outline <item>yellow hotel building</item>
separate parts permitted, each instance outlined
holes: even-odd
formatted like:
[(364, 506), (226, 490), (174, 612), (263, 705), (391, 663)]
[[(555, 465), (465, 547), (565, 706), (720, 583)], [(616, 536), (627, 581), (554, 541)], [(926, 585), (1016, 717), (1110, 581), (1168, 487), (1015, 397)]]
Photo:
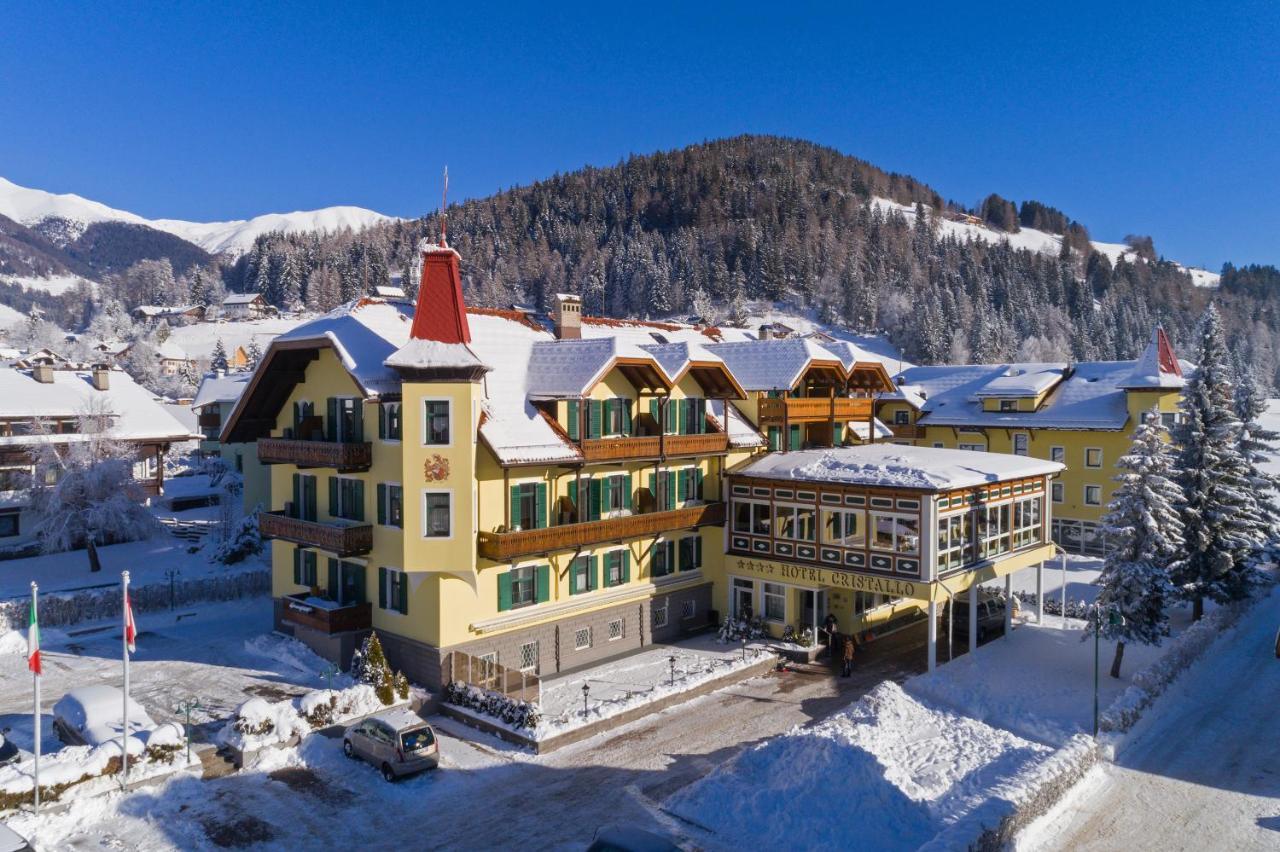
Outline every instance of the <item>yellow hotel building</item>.
[[(773, 632), (819, 624), (831, 612), (846, 632), (919, 617), (972, 585), (1043, 563), (1051, 554), (1055, 488), (1075, 467), (1040, 452), (1017, 454), (958, 452), (957, 428), (936, 439), (950, 450), (889, 444), (902, 425), (932, 430), (914, 379), (899, 390), (880, 360), (850, 343), (820, 337), (763, 339), (743, 330), (585, 318), (576, 296), (558, 295), (553, 316), (464, 306), (456, 252), (446, 246), (425, 246), (418, 301), (367, 297), (295, 328), (275, 340), (221, 428), (224, 444), (256, 442), (258, 461), (270, 469), (272, 503), (259, 525), (271, 545), (276, 626), (343, 666), (370, 629), (377, 629), (392, 664), (428, 688), (494, 670), (553, 674), (686, 634), (732, 614), (759, 613)], [(1110, 466), (1124, 440), (1121, 425), (1102, 449)], [(908, 423), (890, 425), (897, 405), (908, 406)]]

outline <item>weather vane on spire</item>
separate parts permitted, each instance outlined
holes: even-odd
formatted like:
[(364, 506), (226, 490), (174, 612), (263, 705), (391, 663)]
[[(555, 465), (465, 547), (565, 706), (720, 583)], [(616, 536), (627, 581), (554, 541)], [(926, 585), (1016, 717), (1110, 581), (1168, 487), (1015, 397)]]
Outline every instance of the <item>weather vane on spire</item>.
[(440, 211), (440, 221), (441, 231), (440, 244), (442, 247), (447, 246), (447, 216), (446, 212), (447, 204), (448, 178), (447, 164), (444, 168), (443, 180), (442, 201)]

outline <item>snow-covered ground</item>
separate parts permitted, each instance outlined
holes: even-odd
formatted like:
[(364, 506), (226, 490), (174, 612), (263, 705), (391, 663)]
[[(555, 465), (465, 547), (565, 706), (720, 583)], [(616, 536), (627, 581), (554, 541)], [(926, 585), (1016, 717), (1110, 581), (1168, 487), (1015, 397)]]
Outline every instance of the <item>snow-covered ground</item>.
[(27, 276), (0, 276), (0, 283), (16, 284), (21, 286), (25, 289), (43, 291), (56, 296), (75, 289), (83, 283), (92, 288), (96, 288), (97, 284), (74, 274), (66, 274), (47, 277)]
[(1277, 587), (1232, 630), (1228, 631), (1148, 712), (1118, 748), (1113, 761), (1099, 765), (1048, 814), (1030, 826), (1018, 839), (1019, 850), (1206, 849), (1280, 849), (1280, 737), (1277, 733), (1277, 709), (1280, 705), (1280, 661), (1275, 655), (1276, 630), (1280, 625), (1280, 591)]
[(192, 358), (208, 358), (212, 355), (218, 340), (222, 341), (228, 353), (233, 353), (237, 346), (242, 346), (247, 350), (251, 342), (256, 342), (264, 353), (272, 339), (298, 325), (310, 317), (282, 317), (277, 318), (247, 321), (219, 321), (194, 324), (173, 328), (169, 339)]

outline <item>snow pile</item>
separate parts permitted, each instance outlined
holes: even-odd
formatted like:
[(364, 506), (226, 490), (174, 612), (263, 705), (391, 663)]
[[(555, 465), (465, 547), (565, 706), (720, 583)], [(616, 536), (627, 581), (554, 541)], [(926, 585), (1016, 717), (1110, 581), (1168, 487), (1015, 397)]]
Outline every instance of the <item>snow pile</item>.
[(25, 655), (27, 652), (27, 639), (25, 633), (15, 630), (6, 630), (0, 633), (0, 656), (7, 655)]
[(257, 750), (273, 745), (292, 742), (318, 728), (367, 716), (388, 709), (379, 699), (374, 688), (365, 683), (339, 690), (316, 690), (296, 698), (271, 703), (258, 696), (245, 701), (217, 737), (221, 743), (244, 752)]
[(791, 842), (802, 836), (807, 847), (861, 848), (882, 850), (917, 849), (945, 828), (974, 813), (1010, 811), (1006, 798), (1025, 788), (1050, 749), (973, 720), (917, 701), (892, 682), (885, 682), (845, 711), (812, 728), (800, 728), (742, 753), (730, 763), (676, 794), (666, 805), (674, 814), (715, 832), (717, 844), (758, 847)]
[(300, 673), (309, 674), (322, 674), (330, 669), (331, 664), (316, 654), (307, 646), (299, 640), (277, 634), (263, 634), (247, 639), (244, 643), (244, 650), (251, 655), (272, 660)]

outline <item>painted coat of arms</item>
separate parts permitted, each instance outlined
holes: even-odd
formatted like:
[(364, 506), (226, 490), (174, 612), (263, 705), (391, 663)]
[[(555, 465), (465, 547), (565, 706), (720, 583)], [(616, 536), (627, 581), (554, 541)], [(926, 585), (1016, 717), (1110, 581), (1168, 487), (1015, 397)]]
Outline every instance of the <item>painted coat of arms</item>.
[(450, 469), (448, 460), (439, 454), (435, 454), (424, 461), (424, 477), (426, 481), (431, 482), (442, 481), (448, 478)]

